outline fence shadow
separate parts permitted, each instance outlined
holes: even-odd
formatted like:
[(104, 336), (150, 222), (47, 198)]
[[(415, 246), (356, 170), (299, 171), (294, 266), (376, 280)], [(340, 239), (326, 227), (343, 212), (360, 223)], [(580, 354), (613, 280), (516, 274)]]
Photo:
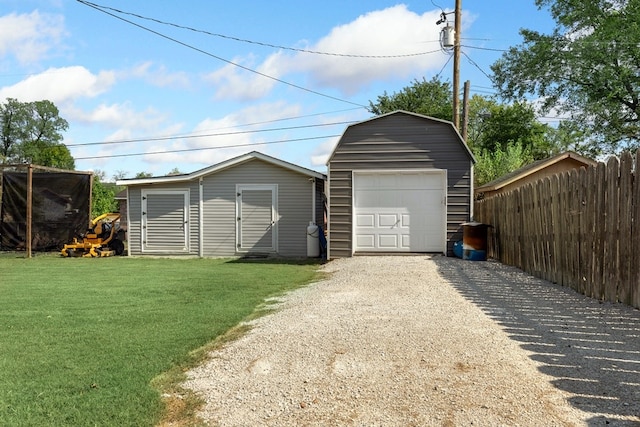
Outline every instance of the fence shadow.
[(553, 378), (552, 382), (556, 387), (572, 394), (569, 402), (575, 407), (594, 416), (587, 421), (589, 426), (613, 425), (618, 426), (640, 426), (640, 311), (629, 306), (601, 302), (581, 295), (571, 290), (531, 276), (518, 269), (495, 262), (482, 262), (464, 261), (456, 258), (434, 257), (440, 273), (466, 298), (475, 304), (500, 325), (513, 340), (517, 341), (524, 350), (531, 352), (530, 357), (539, 364), (539, 370)]

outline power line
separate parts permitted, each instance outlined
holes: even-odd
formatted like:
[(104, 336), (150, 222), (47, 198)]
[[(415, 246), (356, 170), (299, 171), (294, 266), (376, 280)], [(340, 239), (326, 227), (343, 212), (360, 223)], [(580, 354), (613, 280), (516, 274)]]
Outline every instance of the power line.
[(339, 125), (352, 124), (356, 121), (341, 121), (343, 122), (324, 123), (318, 124), (287, 127), (265, 129), (227, 132), (203, 134), (192, 134), (157, 137), (152, 137), (120, 140), (71, 144), (66, 144), (67, 147), (72, 147), (104, 145), (158, 141), (165, 141), (179, 139), (186, 139), (210, 137), (248, 134), (277, 131), (311, 128)]
[(129, 20), (103, 9), (99, 6), (85, 0), (75, 0), (78, 2), (117, 19), (139, 28), (175, 43), (211, 57), (244, 70), (292, 87), (300, 90), (333, 100), (365, 108), (367, 106), (346, 100), (297, 85), (269, 75), (242, 65), (226, 59), (166, 35)]
[(507, 50), (505, 49), (488, 48), (475, 46), (463, 45), (461, 47), (472, 49), (483, 50), (487, 51), (502, 52), (507, 52)]
[(77, 0), (80, 2), (102, 10), (110, 10), (116, 13), (130, 16), (164, 25), (221, 38), (232, 40), (240, 42), (278, 49), (312, 54), (341, 57), (382, 59), (421, 56), (439, 52), (439, 50), (406, 54), (390, 55), (372, 55), (352, 54), (334, 53), (311, 50), (284, 46), (240, 38), (232, 36), (212, 32), (161, 20), (122, 10), (89, 2), (84, 0)]
[(266, 145), (293, 142), (305, 141), (321, 139), (337, 137), (342, 136), (339, 134), (335, 135), (329, 135), (303, 138), (291, 139), (265, 142), (261, 142), (246, 144), (233, 144), (221, 146), (196, 148), (174, 150), (147, 152), (123, 154), (116, 154), (96, 156), (76, 157), (73, 159), (78, 160), (85, 160), (100, 159), (128, 157), (152, 155), (169, 154), (210, 150), (227, 148), (250, 147), (261, 145)]
[(485, 75), (489, 80), (493, 82), (493, 78), (488, 74), (473, 60), (471, 58), (466, 52), (462, 51), (461, 53), (467, 58), (469, 62), (473, 65)]

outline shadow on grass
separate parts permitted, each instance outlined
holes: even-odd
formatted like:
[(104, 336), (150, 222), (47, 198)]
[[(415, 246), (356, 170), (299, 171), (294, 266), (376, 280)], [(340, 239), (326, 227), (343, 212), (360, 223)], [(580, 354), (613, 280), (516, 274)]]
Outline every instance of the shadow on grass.
[(509, 336), (520, 344), (538, 364), (541, 372), (552, 377), (552, 383), (558, 388), (571, 393), (570, 404), (585, 412), (595, 414), (588, 421), (588, 426), (640, 426), (640, 311), (627, 306), (600, 302), (580, 295), (571, 290), (528, 275), (520, 270), (494, 262), (472, 262), (454, 258), (434, 257), (440, 273), (466, 298), (482, 309), (487, 315), (500, 324)]

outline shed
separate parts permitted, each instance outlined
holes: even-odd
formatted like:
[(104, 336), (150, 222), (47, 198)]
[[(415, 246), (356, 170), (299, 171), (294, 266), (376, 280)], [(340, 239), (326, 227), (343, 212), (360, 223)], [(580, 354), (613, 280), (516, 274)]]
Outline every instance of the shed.
[(427, 252), (453, 254), (453, 243), (462, 237), (461, 224), (470, 220), (472, 212), (473, 176), (474, 157), (451, 122), (404, 111), (396, 111), (348, 126), (339, 140), (328, 161), (328, 258), (349, 257), (359, 253), (414, 253)]
[(475, 198), (479, 199), (493, 196), (511, 191), (528, 183), (563, 172), (582, 167), (595, 166), (597, 162), (574, 152), (569, 151), (541, 160), (536, 161), (476, 188), (475, 191)]
[(324, 174), (292, 164), (258, 152), (252, 152), (188, 174), (138, 179), (121, 180), (116, 183), (127, 187), (128, 254), (133, 255), (168, 255), (233, 256), (262, 255), (289, 257), (305, 257), (307, 249), (307, 228), (310, 222), (322, 221), (323, 215), (323, 197), (326, 178)]

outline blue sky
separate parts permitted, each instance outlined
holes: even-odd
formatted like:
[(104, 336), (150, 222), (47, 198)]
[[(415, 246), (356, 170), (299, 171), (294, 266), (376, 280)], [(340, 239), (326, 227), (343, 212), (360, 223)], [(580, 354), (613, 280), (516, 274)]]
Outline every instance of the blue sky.
[[(77, 170), (102, 170), (110, 181), (115, 173), (132, 178), (140, 171), (162, 176), (176, 168), (184, 174), (254, 150), (324, 173), (326, 160), (348, 123), (370, 118), (365, 108), (381, 94), (398, 92), (414, 80), (438, 75), (452, 82), (452, 59), (439, 48), (438, 37), (442, 26), (435, 25), (442, 10), (453, 11), (455, 0), (426, 0), (401, 3), (387, 0), (302, 2), (171, 0), (93, 0), (100, 10), (75, 0), (0, 0), (0, 101), (12, 97), (21, 101), (52, 100), (70, 125), (63, 137), (76, 161)], [(462, 0), (462, 50), (460, 80), (471, 82), (471, 94), (491, 95), (490, 66), (504, 50), (521, 42), (520, 27), (548, 32), (553, 24), (546, 10), (539, 11), (532, 0)]]

